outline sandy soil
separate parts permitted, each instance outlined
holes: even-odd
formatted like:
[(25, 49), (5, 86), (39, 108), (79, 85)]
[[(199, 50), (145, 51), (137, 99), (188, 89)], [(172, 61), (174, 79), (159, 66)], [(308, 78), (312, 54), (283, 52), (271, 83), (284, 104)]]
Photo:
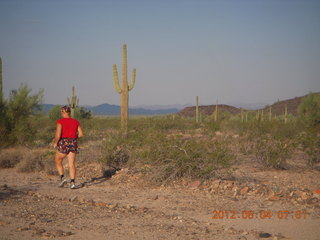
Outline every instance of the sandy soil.
[[(86, 165), (82, 164), (79, 171), (77, 183), (84, 185), (75, 190), (57, 187), (58, 178), (44, 173), (19, 173), (14, 169), (0, 169), (0, 239), (73, 239), (82, 240), (93, 239), (97, 240), (104, 239), (214, 239), (220, 240), (235, 239), (241, 240), (264, 239), (280, 239), (315, 240), (320, 238), (320, 194), (315, 190), (320, 189), (320, 176), (319, 171), (294, 169), (285, 171), (263, 170), (253, 167), (244, 166), (236, 171), (233, 179), (213, 179), (206, 182), (181, 180), (168, 186), (152, 187), (138, 174), (133, 174), (127, 169), (122, 170), (110, 178), (101, 176), (101, 170), (98, 164), (91, 163)], [(272, 214), (267, 217), (264, 213)]]

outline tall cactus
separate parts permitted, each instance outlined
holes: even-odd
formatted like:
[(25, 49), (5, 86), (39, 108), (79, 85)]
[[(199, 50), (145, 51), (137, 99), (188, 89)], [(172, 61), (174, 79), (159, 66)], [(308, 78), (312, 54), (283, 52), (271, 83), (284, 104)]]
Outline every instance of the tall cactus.
[(3, 89), (2, 74), (2, 60), (0, 56), (0, 101), (2, 101), (3, 97)]
[(284, 123), (287, 124), (288, 120), (288, 113), (287, 104), (285, 104), (284, 117)]
[(241, 121), (243, 124), (244, 120), (244, 111), (242, 107), (241, 109)]
[(198, 102), (199, 104), (199, 99), (197, 95), (196, 98), (196, 121), (198, 124), (199, 120), (199, 107)]
[(71, 109), (71, 117), (74, 118), (75, 114), (75, 110), (78, 106), (79, 102), (79, 98), (78, 97), (74, 95), (74, 91), (75, 87), (73, 85), (72, 89), (72, 93), (71, 100), (69, 97), (67, 98), (68, 104)]
[(131, 81), (128, 87), (127, 76), (127, 48), (126, 44), (124, 44), (122, 50), (122, 87), (119, 86), (119, 82), (117, 68), (115, 63), (113, 66), (113, 75), (114, 87), (117, 92), (121, 95), (121, 112), (120, 116), (121, 120), (121, 129), (124, 134), (127, 135), (128, 125), (128, 111), (129, 95), (129, 91), (133, 89), (135, 82), (136, 75), (136, 71), (135, 67), (132, 71)]
[(214, 121), (217, 122), (218, 118), (218, 100), (216, 100), (215, 112), (214, 117)]
[(269, 121), (273, 120), (272, 119), (272, 106), (269, 106)]

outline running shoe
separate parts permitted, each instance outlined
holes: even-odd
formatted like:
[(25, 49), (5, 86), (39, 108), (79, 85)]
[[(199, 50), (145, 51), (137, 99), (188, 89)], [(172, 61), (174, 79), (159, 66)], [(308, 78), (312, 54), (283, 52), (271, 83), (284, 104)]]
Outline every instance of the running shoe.
[(76, 189), (77, 187), (75, 183), (76, 182), (71, 182), (71, 184), (70, 188), (72, 189)]
[(64, 187), (65, 184), (67, 184), (67, 180), (66, 179), (62, 179), (60, 183), (59, 182), (59, 186), (60, 188)]

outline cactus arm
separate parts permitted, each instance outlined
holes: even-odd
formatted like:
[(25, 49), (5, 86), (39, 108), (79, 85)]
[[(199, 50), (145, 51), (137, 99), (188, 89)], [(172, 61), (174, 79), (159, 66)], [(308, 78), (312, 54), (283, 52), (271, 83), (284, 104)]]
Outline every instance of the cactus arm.
[(135, 67), (132, 71), (132, 76), (128, 89), (129, 91), (133, 89), (135, 83), (136, 75), (136, 70)]
[(67, 97), (67, 101), (69, 106), (71, 106), (71, 103), (69, 97)]
[(119, 85), (118, 74), (116, 66), (116, 64), (114, 64), (113, 67), (113, 73), (114, 87), (116, 91), (120, 94), (122, 93), (122, 90)]

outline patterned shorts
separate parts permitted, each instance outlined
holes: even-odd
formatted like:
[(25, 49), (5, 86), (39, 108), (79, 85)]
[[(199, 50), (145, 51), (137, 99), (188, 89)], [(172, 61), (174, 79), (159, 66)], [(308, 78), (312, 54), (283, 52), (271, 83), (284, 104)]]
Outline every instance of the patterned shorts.
[(77, 139), (67, 138), (61, 138), (58, 143), (58, 145), (57, 150), (61, 153), (68, 154), (69, 152), (78, 153), (79, 153), (78, 144)]

